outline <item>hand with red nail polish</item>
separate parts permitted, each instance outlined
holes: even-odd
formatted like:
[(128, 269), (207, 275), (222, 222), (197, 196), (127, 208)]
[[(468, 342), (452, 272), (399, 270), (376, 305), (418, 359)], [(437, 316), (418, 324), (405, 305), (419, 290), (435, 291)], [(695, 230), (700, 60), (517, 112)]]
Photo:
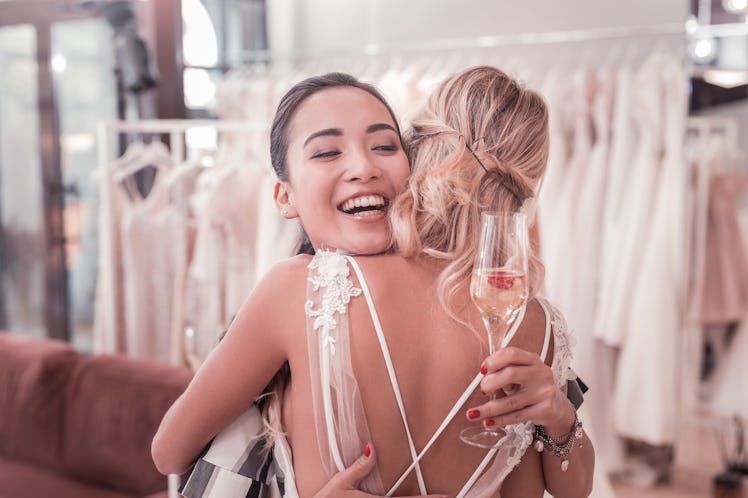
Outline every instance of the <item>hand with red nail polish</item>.
[(498, 395), (495, 400), (468, 409), (468, 419), (485, 418), (484, 425), (491, 418), (494, 425), (503, 426), (530, 420), (552, 431), (557, 429), (562, 435), (573, 422), (573, 411), (564, 393), (557, 387), (551, 368), (541, 360), (539, 354), (519, 348), (509, 346), (498, 351), (486, 359), (482, 365), (481, 372), (486, 371), (479, 387), (485, 393), (496, 392)]

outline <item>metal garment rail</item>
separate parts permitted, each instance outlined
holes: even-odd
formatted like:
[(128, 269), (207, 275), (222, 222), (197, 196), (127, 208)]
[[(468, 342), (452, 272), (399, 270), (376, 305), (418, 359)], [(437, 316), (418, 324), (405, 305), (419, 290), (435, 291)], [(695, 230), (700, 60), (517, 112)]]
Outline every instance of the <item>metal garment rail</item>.
[(114, 159), (110, 149), (111, 139), (123, 133), (143, 133), (168, 134), (170, 139), (170, 149), (173, 161), (177, 164), (186, 158), (185, 132), (198, 128), (212, 128), (219, 132), (239, 132), (264, 131), (269, 129), (269, 123), (265, 122), (217, 120), (203, 119), (152, 119), (150, 120), (126, 121), (112, 121), (99, 123), (97, 130), (99, 165), (104, 166)]
[[(290, 53), (283, 53), (266, 50), (243, 51), (240, 62), (280, 61), (313, 59), (318, 57), (360, 55), (380, 55), (408, 53), (424, 53), (466, 49), (495, 48), (507, 46), (518, 46), (593, 41), (622, 38), (670, 36), (681, 35), (685, 38), (688, 33), (685, 23), (662, 23), (648, 25), (624, 26), (577, 30), (513, 34), (460, 38), (414, 41), (395, 44), (369, 44), (358, 47), (342, 49), (301, 50)], [(695, 28), (701, 30), (711, 29), (707, 26)]]

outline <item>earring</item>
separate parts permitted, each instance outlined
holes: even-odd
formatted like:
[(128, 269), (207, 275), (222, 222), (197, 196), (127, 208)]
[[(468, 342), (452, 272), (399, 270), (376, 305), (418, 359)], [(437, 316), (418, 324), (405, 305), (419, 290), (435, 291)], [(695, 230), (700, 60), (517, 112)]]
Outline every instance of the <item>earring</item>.
[(286, 207), (283, 207), (281, 211), (281, 214), (284, 216), (288, 215), (288, 211)]

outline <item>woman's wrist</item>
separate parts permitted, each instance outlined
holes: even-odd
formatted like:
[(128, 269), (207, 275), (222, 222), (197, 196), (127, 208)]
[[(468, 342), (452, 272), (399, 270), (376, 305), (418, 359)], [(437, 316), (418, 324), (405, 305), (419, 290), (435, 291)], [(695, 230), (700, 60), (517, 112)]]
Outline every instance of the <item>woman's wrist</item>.
[(574, 424), (576, 419), (576, 412), (573, 407), (565, 397), (560, 403), (561, 409), (556, 411), (556, 416), (554, 421), (548, 424), (543, 424), (543, 426), (545, 433), (552, 437), (559, 437), (568, 433)]
[(560, 468), (562, 472), (566, 472), (569, 466), (569, 458), (576, 443), (580, 448), (582, 447), (583, 433), (582, 424), (579, 420), (575, 411), (573, 411), (574, 418), (570, 428), (568, 431), (556, 436), (549, 434), (544, 426), (536, 424), (534, 441), (533, 445), (538, 452), (552, 455), (561, 459)]

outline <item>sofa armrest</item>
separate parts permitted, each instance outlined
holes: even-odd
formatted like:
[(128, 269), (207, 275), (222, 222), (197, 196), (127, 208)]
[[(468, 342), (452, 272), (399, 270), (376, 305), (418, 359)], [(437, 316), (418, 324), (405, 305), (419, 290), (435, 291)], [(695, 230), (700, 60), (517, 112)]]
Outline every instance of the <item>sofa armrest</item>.
[(0, 332), (0, 415), (0, 454), (13, 459), (41, 466), (53, 470), (59, 470), (62, 453), (63, 435), (64, 392), (71, 373), (80, 358), (79, 354), (69, 345), (61, 341), (40, 339)]
[(66, 392), (65, 440), (63, 460), (68, 473), (86, 481), (122, 490), (140, 496), (167, 489), (167, 478), (157, 471), (151, 457), (151, 442), (166, 411), (187, 386), (193, 374), (186, 368), (180, 368), (120, 355), (97, 355), (86, 359), (79, 364), (72, 376)]

